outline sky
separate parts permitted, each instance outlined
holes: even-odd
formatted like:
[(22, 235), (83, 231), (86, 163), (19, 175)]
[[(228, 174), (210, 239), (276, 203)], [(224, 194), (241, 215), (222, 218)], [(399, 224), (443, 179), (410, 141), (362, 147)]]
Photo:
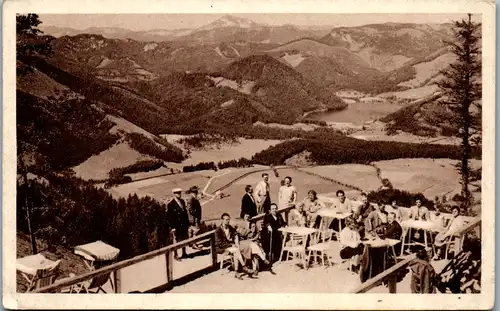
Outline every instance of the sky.
[[(92, 27), (119, 27), (137, 31), (155, 29), (197, 28), (210, 23), (225, 15), (223, 14), (39, 14), (40, 19), (43, 23), (40, 27), (49, 26), (68, 27), (76, 29), (84, 29)], [(415, 23), (444, 23), (459, 19), (465, 18), (466, 14), (396, 14), (392, 13), (348, 14), (275, 14), (238, 14), (231, 15), (250, 19), (258, 23), (273, 25), (293, 24), (298, 25), (331, 26), (337, 27), (344, 26), (348, 27), (390, 22)]]

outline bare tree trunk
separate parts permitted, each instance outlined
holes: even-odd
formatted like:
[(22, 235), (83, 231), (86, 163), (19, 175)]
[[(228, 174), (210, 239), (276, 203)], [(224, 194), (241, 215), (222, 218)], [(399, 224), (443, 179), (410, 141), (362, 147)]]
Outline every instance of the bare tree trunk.
[(24, 195), (27, 218), (28, 231), (30, 236), (32, 246), (32, 250), (33, 254), (34, 254), (38, 253), (37, 249), (36, 240), (33, 231), (32, 227), (31, 214), (31, 205), (29, 201), (29, 194), (30, 188), (28, 179), (26, 165), (25, 167), (24, 161), (22, 158), (23, 153), (22, 152), (22, 147), (20, 147), (20, 152), (19, 157), (21, 169), (21, 173), (23, 177), (25, 184), (25, 191)]

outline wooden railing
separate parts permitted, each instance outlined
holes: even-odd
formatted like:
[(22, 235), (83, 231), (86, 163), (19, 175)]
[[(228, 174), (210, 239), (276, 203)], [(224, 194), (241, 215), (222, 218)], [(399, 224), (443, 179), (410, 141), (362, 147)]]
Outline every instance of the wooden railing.
[[(109, 265), (102, 268), (69, 278), (59, 280), (48, 286), (32, 291), (32, 293), (45, 293), (58, 292), (71, 286), (83, 282), (87, 281), (102, 275), (111, 274), (113, 278), (115, 286), (115, 293), (122, 293), (121, 279), (122, 281), (121, 272), (122, 269), (159, 256), (165, 256), (166, 262), (166, 267), (167, 283), (163, 285), (171, 284), (174, 280), (173, 273), (174, 252), (179, 249), (193, 244), (208, 240), (210, 241), (211, 267), (215, 270), (217, 267), (217, 257), (215, 235), (215, 229), (198, 236), (161, 248), (157, 250)], [(285, 219), (288, 219), (288, 214), (292, 207), (287, 208), (279, 209), (278, 213), (283, 213)], [(263, 220), (265, 214), (261, 214), (252, 218), (252, 221), (258, 221)], [(192, 271), (193, 274), (199, 271)]]
[[(396, 278), (395, 273), (402, 269), (406, 269), (409, 264), (416, 258), (416, 254), (412, 254), (400, 262), (372, 278), (364, 282), (354, 289), (351, 293), (365, 293), (381, 284), (384, 280), (388, 280), (389, 286), (389, 290), (392, 294), (397, 292), (396, 285)], [(475, 218), (470, 222), (453, 234), (463, 236), (468, 232), (472, 230), (481, 225), (481, 218)]]

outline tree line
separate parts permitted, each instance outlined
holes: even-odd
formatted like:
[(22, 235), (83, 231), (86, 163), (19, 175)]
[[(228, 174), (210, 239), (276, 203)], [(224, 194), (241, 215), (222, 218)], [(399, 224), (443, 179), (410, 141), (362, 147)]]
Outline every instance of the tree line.
[(120, 249), (121, 258), (126, 258), (154, 250), (169, 244), (170, 240), (169, 228), (166, 219), (166, 205), (149, 197), (138, 198), (136, 194), (126, 198), (114, 199), (106, 190), (97, 188), (89, 183), (80, 179), (63, 177), (52, 174), (44, 176), (45, 181), (37, 180), (30, 180), (29, 184), (17, 183), (17, 230), (28, 232), (24, 200), (27, 193), (31, 205), (32, 230), (36, 236), (44, 239), (55, 245), (63, 245), (70, 248), (85, 243), (101, 240)]

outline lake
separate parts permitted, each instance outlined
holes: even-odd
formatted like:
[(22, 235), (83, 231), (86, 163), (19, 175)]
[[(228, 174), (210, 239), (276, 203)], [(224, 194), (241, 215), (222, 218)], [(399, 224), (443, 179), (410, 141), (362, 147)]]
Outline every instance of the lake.
[(329, 122), (348, 122), (357, 125), (361, 125), (368, 121), (379, 119), (402, 108), (404, 105), (394, 103), (369, 101), (364, 102), (360, 101), (360, 102), (349, 103), (346, 109), (341, 111), (325, 112), (319, 112), (310, 114), (307, 118)]

